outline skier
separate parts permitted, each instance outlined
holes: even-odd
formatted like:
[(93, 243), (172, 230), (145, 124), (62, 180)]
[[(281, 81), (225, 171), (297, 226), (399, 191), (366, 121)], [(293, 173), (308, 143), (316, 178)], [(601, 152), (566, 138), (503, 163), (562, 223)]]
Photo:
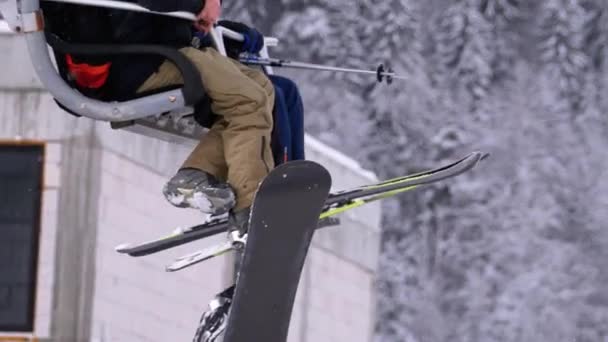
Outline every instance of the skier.
[[(272, 83), (262, 71), (250, 68), (221, 54), (212, 48), (195, 49), (191, 45), (194, 31), (209, 32), (217, 21), (221, 12), (220, 0), (187, 0), (177, 1), (155, 0), (122, 0), (141, 5), (153, 11), (165, 12), (185, 11), (197, 14), (198, 20), (194, 25), (186, 21), (149, 14), (110, 9), (111, 43), (168, 45), (179, 49), (198, 69), (207, 94), (211, 100), (211, 110), (220, 117), (201, 140), (177, 172), (163, 188), (164, 195), (174, 206), (195, 208), (212, 215), (230, 214), (231, 230), (246, 231), (253, 197), (259, 183), (275, 166), (270, 143), (273, 126), (272, 112), (275, 101), (275, 91)], [(101, 80), (112, 93), (124, 95), (148, 92), (184, 83), (181, 74), (172, 63), (156, 55), (114, 56), (109, 61), (94, 70), (102, 74), (109, 69), (108, 77), (95, 77), (93, 81)], [(77, 69), (78, 63), (68, 61), (68, 68)], [(246, 42), (252, 42), (253, 38), (246, 35)], [(108, 32), (102, 32), (99, 36), (108, 37)], [(86, 32), (94, 32), (96, 27), (92, 27)]]
[[(189, 23), (146, 15), (120, 12), (115, 18), (114, 26), (120, 30), (119, 42), (132, 43), (171, 43), (176, 46), (192, 61), (200, 72), (207, 93), (212, 101), (212, 111), (221, 117), (201, 140), (177, 173), (164, 187), (163, 192), (171, 203), (179, 207), (192, 207), (213, 215), (221, 215), (231, 210), (231, 227), (245, 232), (254, 195), (258, 184), (274, 166), (274, 162), (270, 145), (273, 124), (272, 111), (274, 100), (274, 89), (269, 79), (260, 71), (249, 68), (227, 58), (211, 48), (197, 49), (190, 47), (192, 32)], [(143, 64), (149, 68), (143, 71), (142, 60), (135, 62), (129, 59), (113, 63), (114, 81), (123, 86), (129, 84), (137, 86), (137, 92), (143, 92), (181, 83), (182, 79), (180, 73), (172, 63), (152, 57), (141, 57), (146, 59)], [(183, 10), (198, 13), (199, 20), (195, 25), (196, 30), (209, 32), (220, 16), (221, 10), (220, 0), (206, 0), (202, 7), (200, 0), (169, 2), (162, 0), (137, 1), (151, 10), (168, 11)], [(142, 71), (132, 70), (136, 66)]]
[[(227, 44), (231, 59), (224, 57), (209, 45), (198, 49), (191, 46), (195, 33), (207, 34), (221, 11), (219, 0), (185, 0), (177, 3), (158, 0), (124, 0), (139, 4), (155, 11), (175, 11), (182, 10), (198, 13), (199, 20), (195, 25), (183, 20), (148, 14), (50, 2), (43, 3), (48, 28), (70, 41), (92, 44), (154, 44), (169, 45), (180, 49), (199, 69), (205, 89), (212, 101), (211, 110), (220, 117), (174, 176), (163, 188), (164, 195), (174, 206), (197, 208), (212, 215), (220, 215), (230, 211), (231, 227), (245, 232), (253, 195), (259, 183), (276, 164), (291, 160), (303, 159), (303, 108), (298, 89), (292, 81), (278, 76), (272, 76), (272, 82), (260, 71), (245, 66), (237, 61), (240, 52), (258, 53), (263, 46), (264, 37), (256, 30), (239, 23), (222, 22), (226, 26), (242, 33), (245, 38), (244, 42), (231, 41)], [(183, 83), (181, 75), (173, 64), (156, 55), (120, 56), (77, 56), (57, 54), (58, 66), (63, 77), (83, 93), (94, 98), (130, 98), (138, 94)]]
[[(223, 214), (233, 204), (230, 200), (230, 186), (223, 182), (226, 180), (232, 184), (229, 169), (227, 177), (221, 177), (222, 173), (226, 173), (227, 166), (216, 168), (216, 172), (208, 171), (214, 169), (201, 167), (201, 159), (206, 157), (205, 153), (209, 153), (208, 149), (197, 151), (205, 141), (205, 137), (199, 146), (173, 178), (165, 185), (163, 192), (168, 200), (173, 204), (179, 207), (191, 207), (215, 215)], [(291, 160), (304, 160), (304, 150), (303, 105), (300, 93), (295, 83), (285, 77), (270, 75), (270, 80), (274, 88), (273, 119), (271, 125), (271, 146), (274, 163), (277, 164)], [(244, 24), (230, 21), (222, 21), (218, 24), (243, 34), (244, 38), (243, 42), (227, 39), (226, 45), (228, 57), (233, 59), (232, 63), (249, 72), (257, 72), (238, 63), (238, 57), (241, 53), (258, 54), (263, 47), (264, 37), (259, 31)], [(246, 207), (239, 211), (239, 193), (237, 188), (237, 202), (236, 211), (232, 211), (230, 216), (231, 228), (237, 229), (242, 232), (246, 231), (253, 191), (257, 188), (257, 182), (255, 186), (247, 188), (240, 208)], [(196, 27), (202, 30), (195, 34), (200, 40), (200, 50), (205, 51), (213, 48), (208, 32), (209, 28)], [(215, 127), (225, 128), (225, 119), (214, 125), (209, 134), (216, 135)], [(208, 211), (206, 206), (198, 203), (201, 198), (211, 204), (212, 209)], [(262, 179), (255, 177), (258, 183)], [(217, 163), (222, 162), (219, 157)], [(272, 166), (268, 163), (270, 171)]]
[[(291, 160), (301, 160), (305, 159), (304, 143), (303, 102), (297, 86), (294, 82), (287, 78), (274, 75), (269, 76), (275, 88), (274, 119), (274, 127), (272, 136), (274, 157), (277, 164)], [(216, 296), (209, 304), (209, 310), (204, 313), (194, 338), (194, 342), (211, 342), (221, 339), (225, 330), (234, 292), (235, 286), (231, 286)], [(223, 20), (219, 24), (242, 34), (245, 38), (243, 42), (227, 39), (225, 43), (227, 55), (236, 61), (242, 53), (257, 55), (263, 47), (263, 35), (255, 29), (241, 23)], [(200, 47), (212, 47), (212, 42), (209, 35), (201, 34), (195, 34), (199, 40)]]

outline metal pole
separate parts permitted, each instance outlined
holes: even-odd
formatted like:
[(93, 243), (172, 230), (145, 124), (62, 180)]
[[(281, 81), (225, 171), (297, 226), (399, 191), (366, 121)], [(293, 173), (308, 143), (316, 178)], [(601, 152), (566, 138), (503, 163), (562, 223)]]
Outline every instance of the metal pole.
[(131, 3), (121, 1), (109, 0), (43, 0), (46, 1), (50, 1), (64, 3), (68, 3), (86, 6), (100, 7), (104, 8), (108, 8), (138, 12), (143, 13), (149, 13), (158, 15), (172, 17), (192, 21), (196, 21), (197, 17), (193, 13), (185, 12), (160, 12), (152, 11), (144, 7)]
[(361, 74), (374, 75), (378, 77), (379, 82), (382, 82), (386, 77), (388, 84), (394, 79), (405, 80), (405, 77), (397, 75), (388, 68), (386, 68), (382, 65), (379, 66), (377, 70), (368, 70), (349, 68), (336, 67), (316, 64), (269, 58), (243, 57), (239, 60), (245, 64), (279, 67), (284, 67), (297, 69), (301, 69), (325, 71), (350, 73)]

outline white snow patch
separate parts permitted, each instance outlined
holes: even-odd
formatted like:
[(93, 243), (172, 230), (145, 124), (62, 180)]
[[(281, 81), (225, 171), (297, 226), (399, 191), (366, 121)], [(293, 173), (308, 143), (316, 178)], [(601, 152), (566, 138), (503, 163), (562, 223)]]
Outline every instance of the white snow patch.
[(9, 26), (7, 22), (3, 20), (0, 20), (0, 34), (7, 34), (5, 33), (11, 34), (13, 33)]
[(175, 229), (172, 233), (172, 235), (180, 235), (186, 232), (187, 230), (188, 229), (181, 227), (179, 227)]
[(209, 200), (204, 194), (200, 192), (195, 192), (192, 197), (187, 199), (188, 202), (190, 206), (204, 212), (208, 212), (212, 209), (212, 204)]
[(130, 243), (125, 243), (115, 247), (115, 251), (119, 252), (127, 249), (131, 247), (133, 245)]
[(372, 172), (361, 167), (361, 165), (357, 162), (343, 153), (329, 146), (314, 138), (307, 134), (305, 137), (305, 143), (307, 148), (310, 148), (327, 156), (331, 159), (335, 161), (354, 173), (366, 178), (373, 182), (377, 182), (378, 180), (377, 176)]
[(174, 205), (177, 206), (181, 205), (185, 200), (185, 195), (183, 194), (172, 194), (168, 196), (167, 195), (167, 200)]

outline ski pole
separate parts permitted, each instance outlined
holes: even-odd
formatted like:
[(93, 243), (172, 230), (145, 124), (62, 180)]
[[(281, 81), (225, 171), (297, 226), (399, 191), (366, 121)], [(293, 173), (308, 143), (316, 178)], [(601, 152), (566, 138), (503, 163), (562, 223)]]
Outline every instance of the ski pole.
[[(375, 75), (379, 83), (386, 81), (387, 84), (391, 84), (395, 79), (406, 80), (405, 77), (396, 75), (390, 67), (380, 64), (376, 70), (365, 70), (359, 69), (328, 66), (317, 64), (299, 62), (273, 58), (263, 58), (255, 56), (243, 56), (239, 60), (245, 64), (274, 67), (281, 67), (301, 69), (339, 72), (363, 74)], [(221, 34), (224, 36), (237, 41), (244, 41), (244, 35), (221, 26)], [(272, 40), (275, 46), (277, 44), (276, 40)]]
[(375, 75), (379, 84), (386, 80), (386, 84), (391, 84), (394, 79), (405, 80), (405, 77), (396, 75), (390, 68), (386, 67), (382, 64), (375, 70), (368, 70), (349, 68), (345, 68), (321, 65), (317, 64), (299, 62), (273, 58), (263, 58), (247, 56), (248, 57), (241, 57), (240, 61), (245, 64), (265, 66), (276, 67), (282, 67), (300, 69), (327, 71), (363, 74)]

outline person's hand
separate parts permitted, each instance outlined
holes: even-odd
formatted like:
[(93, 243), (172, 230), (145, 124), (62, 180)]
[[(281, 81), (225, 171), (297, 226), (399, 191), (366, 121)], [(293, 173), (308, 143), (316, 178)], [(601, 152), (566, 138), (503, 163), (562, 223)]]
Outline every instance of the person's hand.
[(257, 30), (242, 23), (224, 20), (223, 20), (218, 23), (219, 25), (242, 34), (244, 39), (242, 42), (236, 41), (229, 38), (225, 40), (226, 49), (229, 57), (237, 59), (240, 54), (244, 52), (252, 54), (258, 54), (264, 46), (264, 35)]
[(203, 10), (199, 13), (197, 17), (197, 21), (194, 26), (199, 31), (207, 33), (210, 32), (214, 24), (218, 21), (221, 14), (221, 5), (220, 0), (206, 0)]

